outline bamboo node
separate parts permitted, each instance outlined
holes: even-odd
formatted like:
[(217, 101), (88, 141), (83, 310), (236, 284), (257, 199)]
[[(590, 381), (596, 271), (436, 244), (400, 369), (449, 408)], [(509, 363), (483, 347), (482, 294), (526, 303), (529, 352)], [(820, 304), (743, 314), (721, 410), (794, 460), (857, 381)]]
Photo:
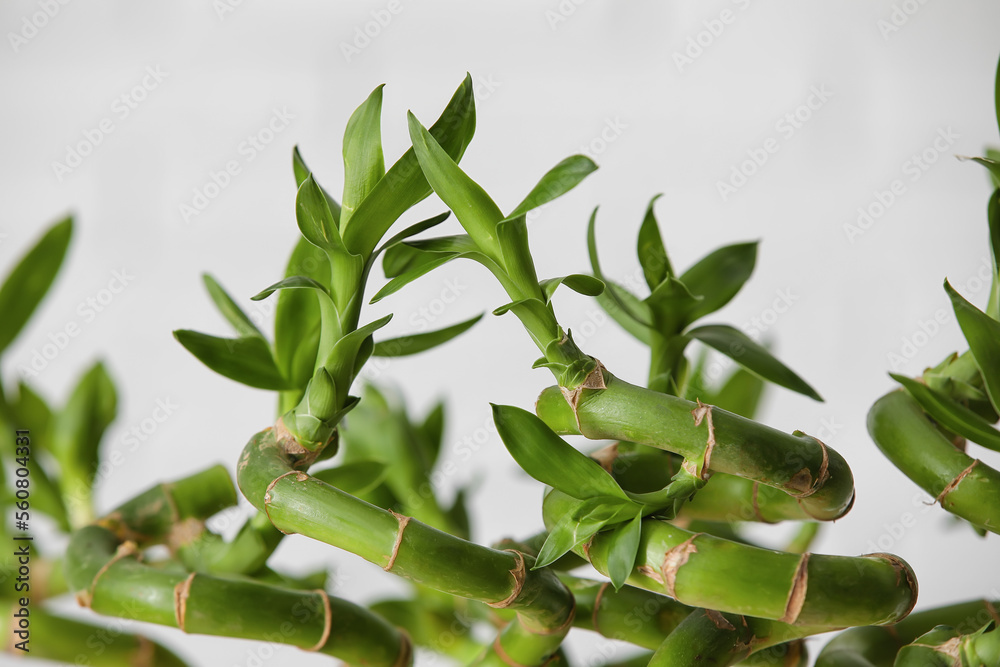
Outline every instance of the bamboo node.
[(330, 636), (332, 627), (332, 611), (329, 596), (325, 590), (317, 589), (313, 591), (320, 596), (323, 603), (324, 613), (324, 626), (322, 634), (317, 643), (313, 646), (304, 650), (311, 652), (316, 652), (322, 650), (326, 644)]
[(178, 584), (174, 590), (175, 618), (179, 629), (183, 632), (187, 632), (185, 627), (186, 621), (186, 606), (190, 593), (192, 584), (197, 574), (193, 572), (183, 581)]
[(881, 552), (863, 554), (862, 557), (883, 559), (888, 562), (894, 569), (896, 573), (896, 580), (895, 585), (898, 586), (905, 575), (907, 587), (911, 592), (911, 596), (910, 603), (907, 609), (900, 615), (887, 621), (893, 623), (900, 621), (911, 613), (916, 604), (918, 596), (918, 583), (915, 574), (910, 566), (900, 557), (893, 554)]
[(578, 412), (578, 405), (583, 389), (605, 389), (607, 388), (604, 376), (606, 369), (602, 363), (598, 360), (594, 359), (597, 365), (587, 376), (583, 382), (578, 386), (572, 389), (568, 389), (560, 386), (560, 390), (573, 412), (576, 420), (578, 430), (582, 433), (582, 427)]
[(398, 628), (400, 635), (400, 651), (392, 667), (409, 667), (413, 661), (413, 644), (409, 635), (405, 630)]
[(130, 660), (129, 665), (132, 667), (155, 667), (156, 651), (156, 645), (149, 639), (142, 635), (135, 635), (138, 645)]
[(398, 514), (390, 510), (388, 511), (398, 520), (398, 528), (393, 547), (388, 560), (387, 565), (382, 568), (387, 572), (391, 571), (394, 566), (402, 541), (405, 529), (410, 521), (410, 517)]
[(492, 646), (494, 652), (501, 660), (504, 664), (510, 667), (531, 667), (516, 661), (507, 654), (502, 645), (501, 640), (502, 635), (498, 634)]
[(571, 605), (567, 617), (560, 625), (553, 628), (542, 628), (538, 630), (531, 627), (522, 620), (522, 624), (525, 629), (532, 634), (542, 636), (563, 635), (567, 633), (574, 623), (577, 606), (575, 598), (570, 591), (563, 586), (563, 589), (570, 601)]
[(792, 624), (796, 621), (802, 609), (806, 598), (808, 586), (808, 562), (811, 555), (807, 552), (802, 554), (796, 570), (786, 603), (785, 614), (778, 620), (781, 622)]
[(75, 597), (79, 605), (90, 609), (97, 584), (101, 576), (117, 562), (122, 559), (135, 554), (138, 550), (136, 543), (132, 541), (126, 541), (119, 545), (111, 559), (102, 566), (94, 576), (88, 589), (79, 591)]
[[(761, 512), (759, 505), (759, 499), (758, 495), (760, 483), (755, 481), (752, 487), (752, 506), (755, 517), (760, 523), (773, 524), (777, 522), (771, 521), (765, 518)], [(801, 502), (799, 502), (800, 508), (801, 506)]]
[(682, 543), (670, 549), (665, 553), (661, 568), (663, 585), (667, 594), (678, 601), (675, 588), (677, 576), (680, 568), (686, 564), (692, 553), (698, 553), (694, 540), (705, 533), (696, 533)]
[(975, 459), (971, 465), (970, 465), (955, 477), (941, 492), (936, 498), (935, 502), (942, 505), (948, 494), (950, 494), (973, 469), (980, 463), (980, 459)]
[[(808, 436), (820, 446), (822, 458), (819, 470), (814, 479), (811, 472), (807, 466), (795, 474), (785, 486), (799, 492), (791, 495), (799, 499), (811, 496), (821, 489), (829, 479), (829, 454), (827, 446), (820, 440), (812, 436)], [(795, 432), (800, 435), (808, 435), (800, 432)]]
[(604, 470), (611, 474), (613, 471), (613, 466), (619, 455), (619, 443), (615, 442), (591, 454), (590, 457), (599, 463)]
[(704, 404), (696, 398), (697, 406), (691, 413), (694, 419), (694, 423), (695, 427), (701, 426), (702, 421), (707, 421), (708, 435), (700, 473), (697, 475), (703, 480), (707, 480), (710, 475), (710, 461), (716, 444), (712, 414), (713, 406)]
[(706, 609), (705, 612), (706, 616), (718, 630), (735, 631), (735, 626), (724, 617), (719, 611)]
[(526, 575), (526, 566), (523, 554), (516, 550), (505, 550), (506, 552), (514, 554), (516, 561), (515, 567), (509, 571), (514, 580), (514, 586), (509, 596), (501, 601), (487, 603), (489, 607), (500, 609), (509, 607), (517, 598), (521, 593)]
[(648, 565), (642, 565), (637, 568), (637, 572), (653, 580), (662, 585), (665, 583), (661, 574), (661, 573), (654, 568)]
[(204, 522), (197, 518), (191, 517), (173, 525), (167, 534), (166, 541), (168, 547), (172, 553), (176, 553), (179, 549), (192, 543), (205, 532), (205, 526)]
[(266, 488), (263, 500), (263, 507), (265, 514), (274, 526), (281, 532), (286, 535), (292, 534), (275, 525), (270, 516), (269, 509), (270, 505), (273, 501), (272, 491), (278, 482), (285, 477), (295, 474), (302, 474), (297, 471), (291, 470), (277, 477), (269, 483)]

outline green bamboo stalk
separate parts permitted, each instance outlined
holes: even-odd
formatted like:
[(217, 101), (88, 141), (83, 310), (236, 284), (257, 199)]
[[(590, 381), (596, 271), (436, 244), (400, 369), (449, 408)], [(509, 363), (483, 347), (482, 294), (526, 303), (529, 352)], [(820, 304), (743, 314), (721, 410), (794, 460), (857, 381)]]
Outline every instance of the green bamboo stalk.
[(544, 390), (536, 403), (536, 414), (558, 434), (635, 442), (671, 451), (693, 461), (701, 461), (708, 471), (726, 473), (779, 489), (796, 499), (805, 514), (816, 520), (834, 520), (844, 515), (852, 505), (854, 497), (853, 475), (843, 457), (811, 436), (798, 432), (790, 435), (718, 408), (696, 404), (677, 397), (640, 388), (618, 379), (605, 370), (603, 374), (604, 389), (583, 389), (577, 395), (575, 409), (556, 386)]
[(939, 503), (943, 509), (967, 520), (975, 526), (1000, 534), (1000, 472), (961, 451), (939, 431), (912, 397), (902, 389), (887, 394), (874, 403), (868, 415), (868, 430), (875, 443), (891, 462)]
[(948, 626), (938, 626), (901, 649), (896, 658), (895, 667), (991, 667), (1000, 663), (1000, 630), (995, 629), (995, 622), (974, 633), (964, 635), (955, 629)]
[(472, 636), (472, 625), (480, 618), (467, 613), (454, 603), (457, 599), (449, 598), (448, 603), (437, 603), (422, 596), (411, 599), (396, 599), (380, 601), (369, 606), (371, 610), (395, 626), (404, 629), (416, 645), (447, 656), (464, 665), (476, 659), (483, 651), (482, 643)]
[(517, 552), (499, 551), (471, 543), (401, 515), (375, 507), (305, 473), (310, 456), (282, 430), (280, 426), (257, 433), (245, 448), (238, 467), (238, 486), (252, 504), (266, 513), (276, 528), (286, 533), (299, 533), (349, 551), (397, 575), (449, 594), (484, 602), (498, 608), (507, 608), (518, 611), (518, 624), (511, 624), (499, 641), (503, 648), (516, 652), (523, 664), (542, 664), (556, 650), (568, 630), (572, 617), (573, 597), (566, 587), (548, 570), (532, 571), (533, 558)]
[[(908, 614), (916, 600), (916, 581), (911, 568), (899, 558), (884, 553), (852, 558), (839, 556), (784, 553), (736, 543), (705, 534), (691, 533), (659, 520), (643, 519), (639, 548), (634, 569), (626, 583), (639, 588), (664, 593), (686, 605), (825, 629), (896, 622)], [(573, 550), (587, 558), (600, 573), (608, 575), (608, 557), (612, 546), (611, 533), (603, 532)], [(568, 496), (552, 490), (543, 502), (543, 514), (547, 525), (554, 525), (576, 502)]]
[[(141, 635), (126, 632), (118, 627), (107, 628), (59, 616), (42, 607), (33, 607), (30, 612), (31, 629), (36, 639), (29, 644), (31, 658), (94, 667), (188, 667), (188, 663), (162, 645)], [(2, 616), (9, 627), (12, 612), (6, 609)], [(6, 638), (11, 636), (10, 627), (3, 633)], [(9, 646), (5, 649), (14, 653), (20, 653)]]
[(1000, 622), (1000, 600), (989, 601), (982, 599), (963, 602), (913, 613), (895, 625), (876, 627), (860, 627), (848, 629), (834, 637), (823, 649), (817, 657), (816, 667), (892, 667), (899, 650), (936, 626), (943, 625), (953, 627), (962, 634), (970, 634), (992, 621)]

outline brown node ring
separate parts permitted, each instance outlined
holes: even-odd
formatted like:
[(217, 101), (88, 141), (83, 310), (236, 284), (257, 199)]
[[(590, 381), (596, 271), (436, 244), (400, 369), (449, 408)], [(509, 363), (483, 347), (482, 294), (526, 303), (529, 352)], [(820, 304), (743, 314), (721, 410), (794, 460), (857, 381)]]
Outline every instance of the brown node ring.
[(523, 554), (516, 550), (503, 550), (507, 552), (515, 555), (516, 561), (515, 567), (509, 571), (514, 580), (514, 588), (508, 597), (503, 600), (486, 604), (490, 607), (500, 609), (509, 607), (517, 598), (521, 593), (526, 575), (526, 566)]

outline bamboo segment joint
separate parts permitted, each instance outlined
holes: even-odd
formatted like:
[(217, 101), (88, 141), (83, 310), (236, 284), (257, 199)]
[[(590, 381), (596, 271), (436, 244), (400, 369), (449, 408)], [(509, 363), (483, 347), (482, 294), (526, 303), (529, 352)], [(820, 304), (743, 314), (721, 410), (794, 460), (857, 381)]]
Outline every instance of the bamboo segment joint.
[(735, 631), (735, 628), (719, 611), (706, 609), (705, 612), (706, 616), (718, 630)]
[(911, 591), (911, 599), (908, 608), (893, 621), (898, 621), (907, 616), (911, 613), (916, 604), (918, 596), (918, 583), (914, 573), (910, 567), (899, 557), (893, 554), (881, 552), (865, 554), (861, 557), (878, 558), (887, 561), (892, 565), (896, 573), (896, 585), (899, 585), (903, 576), (905, 576), (909, 590)]
[(383, 569), (387, 572), (391, 571), (394, 566), (402, 541), (405, 529), (410, 521), (410, 517), (398, 514), (390, 510), (390, 513), (398, 520), (398, 528), (393, 547), (386, 565)]
[(697, 427), (701, 425), (702, 421), (707, 421), (708, 434), (701, 469), (698, 475), (700, 479), (707, 480), (710, 475), (710, 463), (714, 448), (716, 444), (712, 414), (713, 406), (704, 404), (699, 400), (697, 400), (697, 407), (691, 413), (694, 419), (694, 425)]
[(174, 609), (176, 622), (179, 629), (183, 632), (187, 632), (185, 625), (186, 623), (186, 606), (190, 593), (193, 581), (197, 573), (191, 573), (186, 579), (178, 584), (174, 590)]
[[(266, 488), (263, 501), (263, 507), (266, 515), (274, 526), (274, 523), (270, 516), (269, 508), (273, 500), (272, 491), (277, 483), (284, 478), (290, 475), (295, 475), (300, 476), (304, 474), (298, 471), (290, 470), (271, 481)], [(284, 534), (292, 534), (275, 525), (278, 530)], [(299, 478), (299, 481), (303, 481), (309, 477), (307, 476), (304, 478)]]
[(975, 459), (971, 465), (970, 465), (955, 477), (941, 492), (934, 501), (939, 504), (943, 504), (943, 502), (946, 498), (976, 466), (980, 463), (980, 459)]
[(829, 478), (829, 455), (827, 447), (820, 439), (810, 436), (821, 448), (822, 458), (818, 473), (814, 479), (808, 468), (804, 468), (791, 479), (787, 486), (801, 492), (793, 494), (789, 494), (799, 499), (806, 498), (813, 495), (823, 487)]
[(604, 634), (600, 631), (599, 626), (598, 619), (600, 607), (604, 593), (611, 584), (610, 582), (604, 582), (599, 589), (596, 595), (592, 613), (592, 617), (591, 621), (593, 630), (599, 634)]
[(802, 554), (795, 573), (786, 604), (785, 614), (778, 620), (785, 623), (794, 624), (800, 614), (805, 601), (808, 587), (808, 562), (811, 555), (807, 552)]
[(136, 543), (132, 541), (127, 541), (119, 545), (111, 559), (102, 566), (95, 575), (88, 589), (80, 591), (76, 597), (78, 604), (83, 607), (90, 608), (98, 581), (116, 562), (122, 559), (135, 554), (138, 550)]
[(698, 552), (694, 540), (705, 533), (696, 533), (679, 545), (672, 548), (665, 553), (661, 568), (662, 580), (666, 593), (674, 599), (678, 599), (675, 588), (677, 575), (681, 567), (686, 564), (691, 554)]
[(596, 367), (591, 371), (580, 385), (572, 389), (568, 389), (560, 386), (560, 390), (573, 412), (576, 422), (578, 430), (582, 433), (582, 428), (578, 412), (578, 405), (582, 391), (585, 389), (605, 389), (607, 388), (604, 376), (606, 369), (600, 361), (595, 359)]
[(332, 627), (332, 611), (329, 596), (324, 589), (316, 589), (314, 592), (318, 594), (323, 602), (324, 614), (324, 627), (321, 637), (315, 645), (305, 650), (309, 652), (316, 652), (322, 650), (326, 644), (330, 636)]
[(393, 667), (409, 667), (413, 661), (413, 646), (412, 641), (408, 633), (404, 629), (398, 629), (400, 638), (400, 652), (396, 660), (393, 664)]
[(516, 561), (515, 567), (509, 571), (514, 580), (514, 586), (512, 591), (508, 597), (503, 600), (497, 602), (487, 603), (489, 607), (500, 609), (507, 608), (514, 602), (521, 593), (526, 575), (526, 567), (524, 557), (522, 553), (516, 550), (503, 550), (507, 552), (515, 555)]

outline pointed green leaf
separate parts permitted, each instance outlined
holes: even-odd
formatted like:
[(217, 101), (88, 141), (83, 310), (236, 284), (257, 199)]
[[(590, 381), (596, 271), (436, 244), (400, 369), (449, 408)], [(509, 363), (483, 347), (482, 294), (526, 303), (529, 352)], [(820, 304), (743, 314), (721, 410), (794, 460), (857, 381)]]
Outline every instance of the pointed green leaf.
[(74, 389), (64, 409), (55, 415), (52, 436), (52, 451), (59, 462), (64, 475), (82, 476), (89, 485), (94, 478), (99, 463), (99, 446), (105, 432), (117, 415), (117, 393), (113, 382), (102, 364), (97, 362), (82, 377)]
[(934, 420), (946, 428), (967, 439), (994, 451), (1000, 451), (1000, 432), (984, 419), (964, 406), (942, 393), (917, 380), (900, 375), (890, 373), (891, 377), (904, 386), (909, 393)]
[(502, 440), (513, 458), (532, 477), (577, 499), (586, 499), (598, 496), (610, 496), (627, 500), (626, 494), (608, 472), (592, 459), (570, 446), (535, 415), (522, 409), (510, 406), (492, 405), (494, 420)]
[(483, 315), (481, 314), (469, 319), (442, 329), (389, 339), (376, 343), (372, 355), (380, 357), (400, 357), (419, 353), (436, 347), (460, 335), (479, 322)]
[(346, 396), (357, 373), (360, 369), (357, 363), (359, 356), (366, 358), (371, 354), (373, 346), (370, 340), (373, 333), (387, 324), (392, 319), (392, 313), (349, 333), (338, 340), (331, 351), (328, 358), (323, 363), (336, 383), (338, 394), (338, 398), (341, 404), (346, 400)]
[(289, 289), (311, 289), (321, 293), (329, 297), (330, 295), (326, 287), (317, 281), (306, 276), (291, 276), (281, 280), (266, 288), (251, 298), (254, 301), (259, 301), (266, 298), (278, 290)]
[[(642, 322), (652, 322), (652, 316), (647, 305), (623, 287), (615, 283), (604, 280), (605, 290), (596, 297), (598, 303), (605, 312), (626, 331), (638, 340), (648, 346), (651, 342), (651, 331), (649, 326)], [(639, 317), (634, 317), (631, 313), (636, 313)], [(625, 304), (625, 308), (618, 304)]]
[(661, 195), (656, 195), (649, 203), (639, 231), (637, 245), (637, 255), (649, 288), (654, 291), (666, 278), (674, 276), (673, 270), (666, 252), (654, 213), (654, 204)]
[(484, 254), (479, 252), (445, 253), (424, 253), (431, 258), (422, 260), (412, 268), (394, 277), (371, 299), (369, 303), (374, 303), (396, 292), (411, 282), (450, 261), (457, 259), (471, 259), (487, 267), (503, 283), (506, 278), (501, 268), (491, 259)]
[(973, 356), (982, 373), (987, 392), (994, 407), (1000, 411), (1000, 322), (991, 318), (967, 301), (953, 289), (946, 279), (944, 286), (952, 303), (956, 318), (969, 345)]
[[(312, 173), (306, 164), (297, 146), (293, 147), (293, 168), (296, 184), (296, 189), (300, 188), (302, 184)], [(341, 215), (341, 206), (321, 185), (320, 188), (326, 200), (335, 222), (338, 227)]]
[(449, 210), (443, 213), (414, 224), (406, 228), (386, 241), (374, 254), (376, 255), (381, 252), (388, 250), (400, 244), (411, 237), (423, 232), (436, 226), (447, 220), (451, 213)]
[(401, 242), (387, 249), (383, 261), (383, 271), (387, 279), (395, 278), (418, 267), (438, 259), (439, 255), (432, 252), (423, 251)]
[(583, 295), (595, 297), (601, 295), (604, 291), (605, 286), (604, 282), (599, 279), (588, 275), (578, 274), (572, 274), (567, 276), (548, 279), (543, 280), (539, 283), (545, 296), (545, 303), (549, 302), (557, 287), (561, 284)]
[[(429, 195), (432, 191), (418, 164), (414, 149), (410, 148), (388, 171), (359, 206), (352, 216), (353, 223), (344, 230), (344, 240), (347, 247), (353, 252), (366, 256), (373, 251), (394, 222), (408, 209)], [(459, 162), (475, 131), (476, 118), (472, 79), (467, 75), (436, 122), (430, 129), (430, 134), (455, 162)]]
[(517, 217), (546, 204), (571, 190), (590, 174), (597, 169), (597, 165), (588, 157), (581, 155), (576, 155), (566, 158), (545, 174), (525, 198), (507, 217), (509, 219)]
[(642, 513), (640, 510), (631, 521), (619, 525), (611, 532), (610, 545), (607, 561), (608, 574), (616, 591), (620, 589), (631, 574), (634, 566), (640, 541)]
[(13, 417), (32, 431), (33, 448), (37, 451), (48, 447), (49, 440), (49, 431), (52, 426), (54, 414), (43, 397), (36, 392), (33, 388), (22, 381), (18, 381), (17, 401), (11, 406)]
[[(492, 314), (499, 316), (511, 311), (518, 318), (538, 345), (544, 349), (548, 345), (558, 345), (560, 338), (558, 327), (550, 307), (539, 299), (531, 298), (516, 301), (506, 304), (494, 310)], [(535, 339), (535, 332), (547, 331), (549, 337), (545, 340)]]
[(385, 174), (384, 159), (381, 140), (381, 113), (383, 84), (378, 86), (356, 110), (348, 121), (344, 136), (343, 147), (344, 171), (344, 188), (342, 202), (342, 225), (346, 228), (350, 223), (351, 216)]
[(756, 262), (757, 242), (751, 242), (725, 246), (710, 253), (686, 271), (679, 279), (694, 295), (703, 297), (688, 315), (688, 324), (696, 320), (718, 310), (728, 303), (740, 290), (752, 274)]
[(323, 191), (310, 174), (299, 188), (296, 198), (296, 216), (299, 229), (303, 236), (312, 244), (328, 252), (339, 251), (346, 253), (337, 224)]
[(66, 218), (48, 229), (38, 242), (23, 256), (13, 270), (8, 275), (0, 288), (0, 352), (6, 349), (18, 335), (48, 291), (63, 262), (72, 234), (73, 223), (72, 218)]
[(1000, 161), (987, 157), (988, 158), (976, 157), (972, 157), (970, 158), (959, 158), (962, 159), (967, 159), (977, 163), (987, 168), (992, 175), (992, 179), (1000, 179)]
[(707, 325), (686, 331), (685, 335), (701, 342), (729, 357), (748, 370), (766, 380), (819, 401), (823, 400), (814, 389), (791, 370), (775, 358), (763, 347), (735, 328), (725, 325)]
[(532, 569), (538, 569), (549, 565), (571, 550), (583, 544), (608, 524), (617, 522), (634, 515), (636, 507), (633, 503), (606, 496), (599, 496), (584, 500), (563, 516), (551, 530), (540, 550)]
[(454, 213), (462, 225), (483, 252), (495, 260), (499, 260), (500, 252), (496, 232), (496, 224), (505, 218), (500, 210), (486, 192), (464, 172), (410, 112), (408, 117), (411, 140), (421, 169), (428, 182), (437, 194)]
[(359, 496), (369, 492), (382, 483), (388, 472), (388, 465), (384, 462), (372, 460), (355, 460), (341, 465), (337, 467), (309, 473), (314, 477), (351, 495)]
[(638, 300), (625, 290), (607, 279), (602, 273), (597, 252), (596, 235), (596, 217), (598, 209), (596, 207), (589, 218), (587, 238), (589, 257), (594, 275), (609, 287), (599, 299), (599, 303), (604, 299), (616, 306), (615, 311), (605, 308), (610, 315), (629, 332), (643, 340), (633, 331), (634, 327), (627, 326), (622, 322), (626, 318), (633, 320), (635, 324), (644, 327), (649, 327), (652, 323), (651, 315), (645, 305), (635, 306)]
[(541, 291), (538, 285), (538, 280), (530, 250), (528, 240), (526, 220), (524, 216), (502, 221), (496, 226), (496, 230), (504, 266), (508, 274), (524, 295), (534, 297), (541, 297)]
[(684, 283), (676, 278), (668, 276), (655, 288), (645, 302), (652, 314), (653, 322), (653, 328), (662, 336), (671, 337), (680, 333), (688, 323), (692, 321), (691, 315), (698, 307), (702, 301), (701, 297), (693, 295)]
[(422, 423), (418, 424), (415, 428), (417, 437), (424, 452), (429, 468), (433, 468), (439, 456), (444, 437), (445, 427), (445, 405), (443, 401), (438, 401), (427, 415)]
[(471, 526), (470, 517), (468, 512), (467, 501), (468, 492), (466, 488), (460, 488), (455, 495), (452, 506), (445, 511), (445, 515), (451, 523), (453, 529), (458, 537), (468, 540), (470, 536)]
[(989, 316), (996, 320), (1000, 320), (1000, 181), (998, 181), (997, 188), (991, 195), (988, 206), (988, 223), (991, 251), (993, 262), (993, 273), (986, 311)]
[(405, 242), (404, 245), (422, 252), (435, 253), (447, 253), (474, 252), (479, 250), (469, 235), (465, 234), (457, 235)]
[(283, 390), (292, 388), (284, 378), (275, 363), (267, 343), (258, 337), (246, 337), (234, 339), (221, 338), (189, 330), (176, 330), (173, 335), (184, 347), (209, 368), (230, 379), (252, 387), (269, 390)]
[[(308, 290), (290, 289), (279, 291), (275, 315), (275, 360), (292, 387), (303, 388), (313, 373), (320, 332), (320, 307), (316, 296)], [(329, 260), (324, 252), (301, 237), (290, 258), (284, 274), (287, 277), (298, 275), (306, 276), (324, 285), (330, 282)]]
[(201, 276), (212, 300), (225, 318), (234, 328), (239, 336), (256, 336), (264, 338), (263, 334), (219, 283), (210, 274), (206, 273)]

